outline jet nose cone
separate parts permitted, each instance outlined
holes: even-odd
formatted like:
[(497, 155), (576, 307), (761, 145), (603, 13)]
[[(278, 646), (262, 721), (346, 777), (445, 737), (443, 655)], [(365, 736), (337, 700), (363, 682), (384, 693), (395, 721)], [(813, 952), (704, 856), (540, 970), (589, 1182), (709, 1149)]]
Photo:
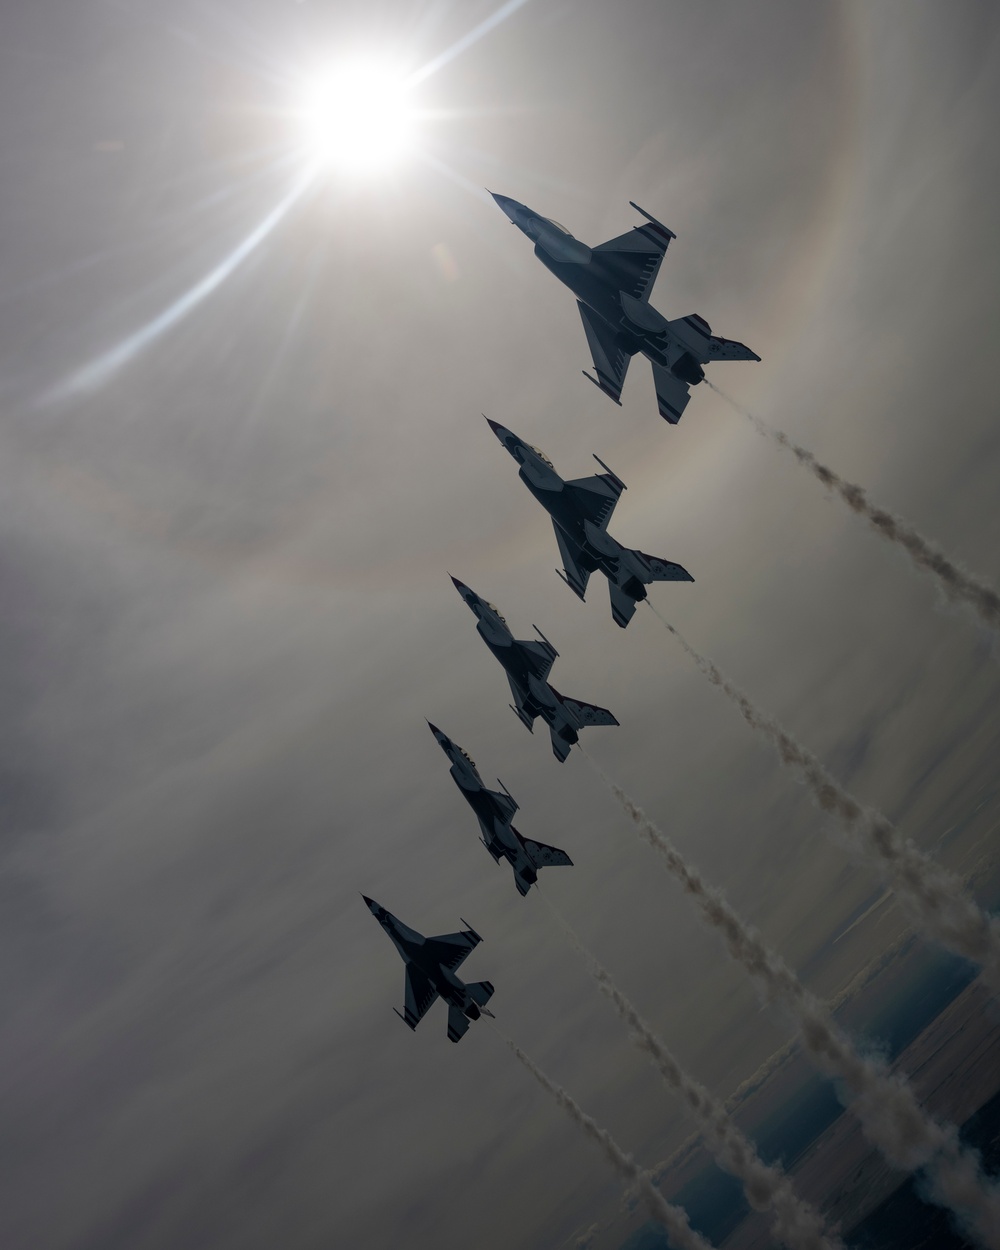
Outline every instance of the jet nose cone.
[(373, 900), (366, 896), (362, 894), (363, 900), (370, 910), (374, 910), (376, 905)]
[(500, 424), (486, 417), (488, 424), (493, 432), (502, 443), (512, 436), (510, 431)]
[(472, 593), (469, 587), (453, 576), (451, 578), (454, 585), (463, 599), (467, 598)]
[(516, 219), (518, 210), (523, 207), (516, 200), (493, 192), (489, 192), (493, 199), (509, 219), (516, 224)]

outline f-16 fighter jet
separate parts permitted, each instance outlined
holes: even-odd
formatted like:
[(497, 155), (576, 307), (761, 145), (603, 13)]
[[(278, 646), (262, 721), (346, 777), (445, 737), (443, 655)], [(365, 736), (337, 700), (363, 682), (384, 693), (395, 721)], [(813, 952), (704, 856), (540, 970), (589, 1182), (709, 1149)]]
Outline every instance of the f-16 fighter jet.
[(626, 485), (595, 456), (605, 473), (566, 482), (556, 473), (550, 461), (539, 449), (528, 444), (501, 425), (486, 418), (492, 430), (521, 467), (519, 477), (552, 518), (558, 546), (564, 565), (563, 580), (583, 601), (590, 574), (598, 570), (608, 578), (613, 620), (624, 629), (634, 614), (637, 601), (647, 598), (646, 584), (656, 581), (694, 581), (681, 565), (622, 546), (607, 533), (607, 524)]
[(496, 862), (506, 859), (512, 867), (516, 886), (522, 897), (536, 881), (538, 872), (542, 867), (563, 865), (572, 866), (572, 860), (564, 851), (523, 837), (510, 823), (519, 806), (500, 781), (502, 792), (493, 792), (485, 787), (474, 762), (464, 750), (428, 721), (430, 729), (451, 763), (451, 776), (478, 818), (482, 836), (481, 840)]
[(541, 716), (549, 726), (553, 752), (560, 762), (565, 761), (572, 745), (578, 741), (580, 728), (595, 725), (619, 725), (617, 719), (607, 709), (563, 696), (546, 680), (558, 652), (535, 625), (541, 641), (515, 639), (496, 606), (484, 600), (454, 576), (452, 580), (463, 599), (478, 619), (477, 629), (487, 646), (505, 669), (515, 702), (511, 709), (532, 732), (535, 718)]
[(465, 984), (454, 973), (469, 954), (483, 939), (471, 928), (455, 933), (427, 938), (407, 926), (376, 902), (362, 894), (366, 904), (390, 938), (405, 963), (405, 996), (403, 1013), (395, 1012), (413, 1030), (439, 995), (448, 1003), (448, 1038), (457, 1043), (469, 1028), (470, 1021), (494, 1014), (484, 1007), (495, 991), (493, 985), (487, 981)]
[(509, 219), (535, 243), (535, 256), (575, 293), (597, 375), (584, 374), (618, 405), (630, 358), (640, 352), (651, 361), (660, 415), (671, 424), (676, 424), (689, 401), (689, 387), (704, 381), (704, 364), (724, 360), (759, 361), (759, 357), (744, 344), (713, 335), (707, 321), (695, 314), (669, 321), (647, 302), (661, 262), (674, 233), (634, 203), (630, 203), (647, 221), (618, 237), (592, 248), (577, 240), (566, 228), (511, 198), (490, 193)]

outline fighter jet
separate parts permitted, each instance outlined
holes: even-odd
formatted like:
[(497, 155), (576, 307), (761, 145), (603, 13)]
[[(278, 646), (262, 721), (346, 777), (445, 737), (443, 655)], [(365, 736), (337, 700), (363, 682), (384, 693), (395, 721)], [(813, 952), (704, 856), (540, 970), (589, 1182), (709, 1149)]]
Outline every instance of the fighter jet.
[(570, 857), (560, 849), (525, 838), (510, 823), (519, 806), (500, 781), (502, 791), (494, 792), (485, 787), (475, 764), (468, 753), (429, 721), (429, 727), (451, 763), (451, 776), (478, 818), (482, 836), (481, 841), (496, 862), (506, 859), (513, 869), (515, 885), (522, 897), (537, 880), (538, 871), (545, 866), (573, 866)]
[(563, 226), (508, 197), (490, 193), (509, 219), (535, 243), (535, 256), (575, 293), (597, 376), (584, 374), (618, 405), (630, 358), (641, 351), (651, 362), (660, 415), (671, 424), (676, 424), (690, 399), (689, 387), (705, 380), (704, 364), (724, 360), (759, 361), (759, 357), (744, 344), (713, 335), (707, 321), (695, 314), (669, 321), (647, 302), (663, 256), (675, 234), (633, 202), (631, 206), (647, 220), (626, 234), (592, 248), (579, 241)]
[(692, 576), (681, 565), (622, 546), (607, 533), (607, 525), (625, 485), (598, 457), (594, 457), (606, 472), (565, 482), (555, 471), (550, 460), (540, 449), (528, 444), (500, 424), (486, 418), (492, 430), (521, 467), (519, 477), (552, 518), (558, 547), (564, 563), (564, 571), (555, 570), (582, 601), (591, 573), (598, 570), (608, 578), (613, 620), (624, 629), (634, 614), (637, 601), (647, 598), (646, 584), (656, 581), (694, 581)]
[(463, 599), (477, 617), (477, 629), (487, 646), (505, 669), (515, 702), (511, 709), (532, 732), (535, 718), (541, 716), (549, 726), (553, 752), (560, 762), (565, 761), (572, 745), (578, 741), (580, 728), (595, 725), (619, 725), (617, 719), (607, 709), (563, 696), (546, 680), (558, 652), (535, 625), (541, 641), (515, 639), (496, 606), (484, 600), (454, 576), (452, 580)]
[(494, 1014), (484, 1007), (495, 991), (491, 982), (462, 983), (454, 974), (469, 953), (483, 940), (471, 927), (460, 932), (432, 937), (425, 937), (407, 926), (376, 902), (362, 894), (364, 901), (390, 938), (405, 963), (405, 988), (404, 1013), (395, 1012), (413, 1030), (439, 995), (448, 1003), (448, 1038), (456, 1044), (469, 1028), (470, 1021)]

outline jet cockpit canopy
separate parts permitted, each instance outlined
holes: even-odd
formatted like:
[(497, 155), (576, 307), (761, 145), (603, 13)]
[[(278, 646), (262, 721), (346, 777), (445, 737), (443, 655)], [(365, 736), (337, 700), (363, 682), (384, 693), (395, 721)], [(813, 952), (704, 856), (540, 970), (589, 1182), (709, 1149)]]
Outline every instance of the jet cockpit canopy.
[(534, 453), (547, 465), (551, 468), (554, 467), (551, 461), (545, 453), (539, 448), (533, 445), (529, 445)]
[(494, 603), (488, 601), (487, 606), (491, 610), (505, 626), (507, 623), (504, 617)]
[(477, 768), (475, 762), (464, 748), (459, 747), (459, 751), (463, 756), (470, 764), (473, 768)]

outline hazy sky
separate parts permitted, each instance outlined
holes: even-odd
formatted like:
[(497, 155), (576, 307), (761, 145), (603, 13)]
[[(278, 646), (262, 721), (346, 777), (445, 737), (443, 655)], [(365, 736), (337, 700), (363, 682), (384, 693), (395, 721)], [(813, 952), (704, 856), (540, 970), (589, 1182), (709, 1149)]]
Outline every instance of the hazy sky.
[[(591, 363), (574, 303), (482, 189), (519, 198), (593, 245), (635, 225), (632, 198), (676, 231), (652, 300), (670, 318), (693, 312), (760, 353), (761, 364), (719, 364), (710, 377), (995, 583), (1000, 582), (1000, 438), (996, 418), (999, 19), (992, 4), (531, 0), (421, 82), (419, 151), (368, 180), (331, 168), (279, 217), (303, 171), (293, 101), (314, 66), (362, 51), (428, 66), (497, 8), (481, 2), (40, 1), (0, 11), (0, 576), (0, 979), (0, 1243), (49, 1250), (370, 1246), (552, 1247), (618, 1209), (620, 1190), (604, 1161), (480, 1023), (453, 1047), (438, 1005), (413, 1035), (400, 1024), (403, 965), (358, 896), (363, 891), (427, 934), (473, 924), (485, 938), (463, 971), (494, 982), (497, 1025), (650, 1166), (691, 1132), (534, 894), (520, 900), (506, 866), (493, 866), (423, 718), (432, 719), (517, 797), (521, 833), (566, 848), (577, 866), (543, 873), (543, 887), (695, 1075), (726, 1096), (788, 1039), (790, 1026), (758, 1005), (578, 752), (558, 766), (543, 728), (529, 736), (448, 572), (496, 602), (520, 637), (536, 622), (558, 648), (557, 688), (614, 710), (621, 728), (588, 731), (584, 744), (822, 994), (834, 994), (905, 929), (893, 904), (833, 942), (881, 885), (830, 841), (833, 830), (646, 609), (620, 632), (596, 577), (584, 605), (558, 580), (552, 531), (481, 412), (545, 449), (565, 477), (590, 474), (597, 453), (629, 484), (610, 529), (624, 543), (683, 563), (697, 582), (651, 588), (657, 607), (856, 790), (957, 871), (996, 885), (997, 644), (706, 387), (697, 388), (679, 427), (658, 419), (648, 365), (634, 361), (619, 410), (579, 375)], [(625, 1219), (600, 1244), (621, 1244)]]

